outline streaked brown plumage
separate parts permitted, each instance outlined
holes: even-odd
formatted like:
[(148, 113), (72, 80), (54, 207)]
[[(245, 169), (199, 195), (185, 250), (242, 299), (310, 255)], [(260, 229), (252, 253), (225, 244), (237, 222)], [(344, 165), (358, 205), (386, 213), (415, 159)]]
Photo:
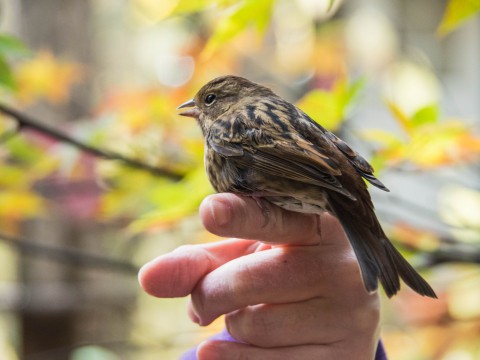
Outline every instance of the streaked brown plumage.
[(392, 245), (383, 231), (376, 217), (369, 193), (362, 177), (378, 188), (389, 191), (373, 174), (373, 169), (367, 161), (340, 139), (326, 130), (295, 106), (281, 98), (268, 88), (237, 76), (224, 76), (215, 79), (203, 86), (193, 99), (183, 104), (178, 108), (189, 108), (179, 114), (196, 118), (205, 138), (205, 165), (207, 174), (215, 190), (219, 192), (230, 192), (262, 198), (287, 210), (308, 213), (332, 212), (339, 219), (357, 256), (366, 290), (370, 292), (377, 290), (379, 279), (388, 297), (395, 295), (400, 288), (400, 278), (418, 294), (436, 298), (433, 290)]

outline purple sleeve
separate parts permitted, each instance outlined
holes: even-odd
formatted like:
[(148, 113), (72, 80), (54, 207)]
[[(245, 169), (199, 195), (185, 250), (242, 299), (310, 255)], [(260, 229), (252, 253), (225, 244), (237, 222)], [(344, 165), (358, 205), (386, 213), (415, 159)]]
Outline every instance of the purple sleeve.
[[(229, 341), (238, 342), (227, 332), (225, 328), (223, 331), (209, 338), (211, 340), (218, 340)], [(383, 345), (381, 341), (380, 341), (377, 348), (375, 356), (375, 360), (387, 360), (386, 354)], [(197, 360), (196, 355), (196, 348), (192, 348), (181, 356), (180, 360)]]

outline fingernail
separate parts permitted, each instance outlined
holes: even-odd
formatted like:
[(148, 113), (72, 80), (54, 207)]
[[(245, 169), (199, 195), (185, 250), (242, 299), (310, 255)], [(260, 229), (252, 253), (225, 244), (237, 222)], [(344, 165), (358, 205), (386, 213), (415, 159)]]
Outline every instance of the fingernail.
[(214, 199), (213, 198), (210, 202), (210, 210), (212, 217), (214, 221), (217, 226), (221, 227), (225, 225), (230, 222), (231, 216), (231, 209), (229, 205), (221, 201)]
[(207, 359), (210, 360), (220, 360), (225, 359), (225, 352), (229, 350), (227, 346), (224, 345), (225, 341), (212, 340), (208, 340), (199, 344), (196, 354), (198, 359), (201, 360)]

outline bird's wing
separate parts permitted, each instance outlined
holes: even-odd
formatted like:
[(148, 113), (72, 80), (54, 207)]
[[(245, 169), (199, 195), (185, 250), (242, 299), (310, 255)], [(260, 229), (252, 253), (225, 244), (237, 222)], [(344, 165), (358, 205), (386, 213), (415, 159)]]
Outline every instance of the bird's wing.
[(357, 152), (353, 149), (345, 142), (332, 133), (325, 130), (325, 134), (335, 145), (347, 158), (354, 167), (359, 174), (373, 185), (385, 191), (389, 191), (389, 189), (379, 180), (373, 175), (373, 169), (371, 165)]
[(211, 127), (206, 140), (211, 148), (220, 155), (230, 159), (241, 166), (259, 171), (272, 176), (293, 180), (304, 183), (319, 186), (333, 190), (355, 200), (354, 196), (342, 186), (337, 177), (341, 175), (338, 165), (332, 158), (323, 153), (321, 149), (298, 135), (292, 133), (288, 134), (275, 132), (266, 132), (260, 129), (240, 129), (241, 125), (236, 125), (239, 129), (234, 134), (226, 129), (234, 127), (218, 121)]

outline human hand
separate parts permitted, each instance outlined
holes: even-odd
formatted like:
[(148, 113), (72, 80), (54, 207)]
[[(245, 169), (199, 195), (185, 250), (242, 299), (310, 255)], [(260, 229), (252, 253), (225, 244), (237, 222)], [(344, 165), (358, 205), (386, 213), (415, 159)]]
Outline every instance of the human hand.
[(154, 296), (167, 298), (191, 295), (189, 311), (191, 319), (204, 327), (223, 314), (229, 333), (241, 343), (227, 341), (207, 340), (198, 347), (197, 354), (199, 359), (342, 359), (373, 359), (378, 340), (379, 318), (379, 294), (367, 294), (363, 286), (355, 256), (337, 220), (328, 214), (317, 216), (289, 212), (265, 203), (269, 210), (269, 222), (265, 225), (264, 215), (254, 200), (230, 194), (218, 194), (206, 198), (200, 207), (200, 216), (207, 230), (217, 235), (236, 238), (209, 244), (183, 246), (168, 254), (159, 257), (143, 267), (139, 275), (140, 282), (145, 291)]

